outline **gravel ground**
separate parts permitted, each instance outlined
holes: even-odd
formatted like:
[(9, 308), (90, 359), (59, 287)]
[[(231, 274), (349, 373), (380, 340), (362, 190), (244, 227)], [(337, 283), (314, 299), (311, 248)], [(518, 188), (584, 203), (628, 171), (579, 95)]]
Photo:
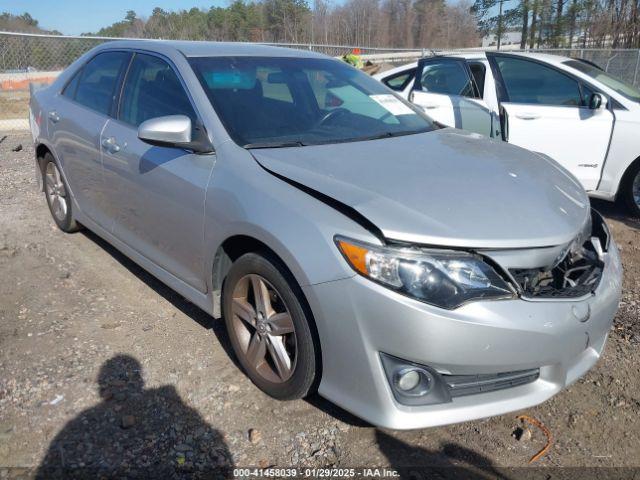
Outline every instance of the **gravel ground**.
[[(364, 423), (319, 398), (283, 403), (269, 398), (256, 389), (234, 364), (223, 326), (160, 283), (91, 233), (64, 234), (53, 225), (43, 195), (36, 191), (30, 138), (10, 135), (0, 146), (0, 467), (22, 467), (30, 476), (38, 466), (40, 478), (52, 477), (59, 468), (87, 468), (132, 476), (149, 468), (158, 468), (167, 479), (236, 466), (454, 466), (492, 473), (500, 467), (523, 467), (545, 443), (545, 436), (535, 427), (517, 440), (518, 413), (530, 415), (544, 423), (554, 436), (550, 451), (534, 464), (542, 466), (640, 466), (640, 323), (640, 223), (626, 218), (621, 206), (597, 203), (607, 218), (622, 252), (625, 271), (623, 300), (603, 358), (585, 378), (541, 406), (526, 411), (447, 427), (401, 432), (378, 429)], [(22, 471), (0, 469), (0, 479)], [(20, 142), (24, 148), (19, 153), (10, 150)]]

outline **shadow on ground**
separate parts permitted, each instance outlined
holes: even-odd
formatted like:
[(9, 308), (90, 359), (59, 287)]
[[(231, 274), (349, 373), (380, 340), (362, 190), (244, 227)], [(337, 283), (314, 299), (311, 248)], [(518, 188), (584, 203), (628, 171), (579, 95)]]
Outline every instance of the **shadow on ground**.
[[(184, 314), (206, 329), (212, 330), (225, 352), (237, 368), (241, 371), (241, 366), (238, 362), (227, 334), (224, 320), (215, 320), (208, 314), (173, 290), (134, 262), (106, 241), (94, 233), (85, 229), (82, 234), (102, 248), (131, 273)], [(328, 401), (318, 395), (314, 394), (305, 399), (308, 403), (343, 422), (355, 426), (370, 426), (369, 424)]]
[(376, 439), (379, 449), (385, 456), (391, 468), (397, 471), (400, 478), (411, 480), (427, 479), (432, 480), (448, 479), (461, 480), (489, 480), (507, 480), (510, 479), (497, 469), (488, 458), (474, 451), (454, 443), (445, 444), (439, 451), (433, 451), (418, 447), (411, 446), (403, 441), (379, 430), (376, 430)]
[(105, 362), (100, 369), (97, 381), (102, 402), (82, 412), (66, 424), (62, 431), (54, 438), (36, 474), (35, 479), (72, 478), (228, 478), (232, 471), (232, 460), (222, 434), (206, 423), (196, 411), (185, 404), (173, 386), (145, 389), (140, 362), (130, 356), (118, 355)]

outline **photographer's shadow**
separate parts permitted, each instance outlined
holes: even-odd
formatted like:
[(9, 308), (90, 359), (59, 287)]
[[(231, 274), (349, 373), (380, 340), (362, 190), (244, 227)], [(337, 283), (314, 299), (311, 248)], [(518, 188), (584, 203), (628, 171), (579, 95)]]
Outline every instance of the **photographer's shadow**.
[(36, 474), (36, 479), (70, 478), (228, 478), (233, 468), (231, 457), (222, 434), (207, 424), (197, 411), (185, 405), (174, 387), (168, 385), (145, 390), (139, 362), (131, 356), (118, 355), (104, 363), (98, 376), (101, 403), (82, 412), (67, 424), (52, 442)]

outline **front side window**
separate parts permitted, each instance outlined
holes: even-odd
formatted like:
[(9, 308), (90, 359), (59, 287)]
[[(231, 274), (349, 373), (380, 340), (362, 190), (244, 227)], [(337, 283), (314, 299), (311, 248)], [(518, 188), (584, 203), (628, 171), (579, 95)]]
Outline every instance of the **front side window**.
[(474, 92), (472, 82), (464, 62), (460, 61), (453, 61), (449, 59), (436, 59), (424, 64), (422, 71), (418, 79), (419, 83), (416, 86), (419, 90), (430, 93), (459, 96), (474, 97)]
[(187, 115), (192, 121), (196, 121), (196, 115), (188, 97), (177, 75), (167, 62), (153, 55), (137, 54), (134, 58), (126, 78), (120, 105), (119, 119), (134, 126), (138, 126), (147, 119), (170, 115)]
[(496, 61), (506, 88), (509, 102), (514, 103), (538, 105), (565, 106), (580, 106), (584, 105), (578, 82), (570, 77), (552, 68), (539, 63), (517, 58), (505, 57), (497, 57)]
[(381, 83), (338, 60), (307, 58), (243, 57), (196, 57), (189, 60), (211, 103), (233, 140), (240, 145), (250, 148), (333, 143), (418, 133), (434, 129), (432, 121), (413, 106), (392, 94)]
[(81, 72), (74, 96), (75, 101), (91, 109), (103, 114), (109, 115), (114, 98), (116, 85), (129, 57), (129, 53), (123, 52), (106, 52), (97, 55), (85, 65)]
[(629, 100), (640, 103), (640, 90), (629, 83), (587, 63), (577, 60), (569, 60), (564, 62), (564, 64), (577, 70), (600, 82), (626, 98)]

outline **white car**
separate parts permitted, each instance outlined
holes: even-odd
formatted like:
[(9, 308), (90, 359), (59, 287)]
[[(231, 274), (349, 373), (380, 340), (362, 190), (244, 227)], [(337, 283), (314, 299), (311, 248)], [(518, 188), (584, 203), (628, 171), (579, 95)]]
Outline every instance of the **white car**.
[(607, 73), (595, 64), (582, 60), (546, 54), (522, 53), (475, 52), (430, 57), (373, 76), (424, 110), (429, 116), (440, 123), (496, 138), (552, 157), (578, 178), (590, 196), (612, 201), (621, 194), (634, 215), (640, 216), (640, 90)]

